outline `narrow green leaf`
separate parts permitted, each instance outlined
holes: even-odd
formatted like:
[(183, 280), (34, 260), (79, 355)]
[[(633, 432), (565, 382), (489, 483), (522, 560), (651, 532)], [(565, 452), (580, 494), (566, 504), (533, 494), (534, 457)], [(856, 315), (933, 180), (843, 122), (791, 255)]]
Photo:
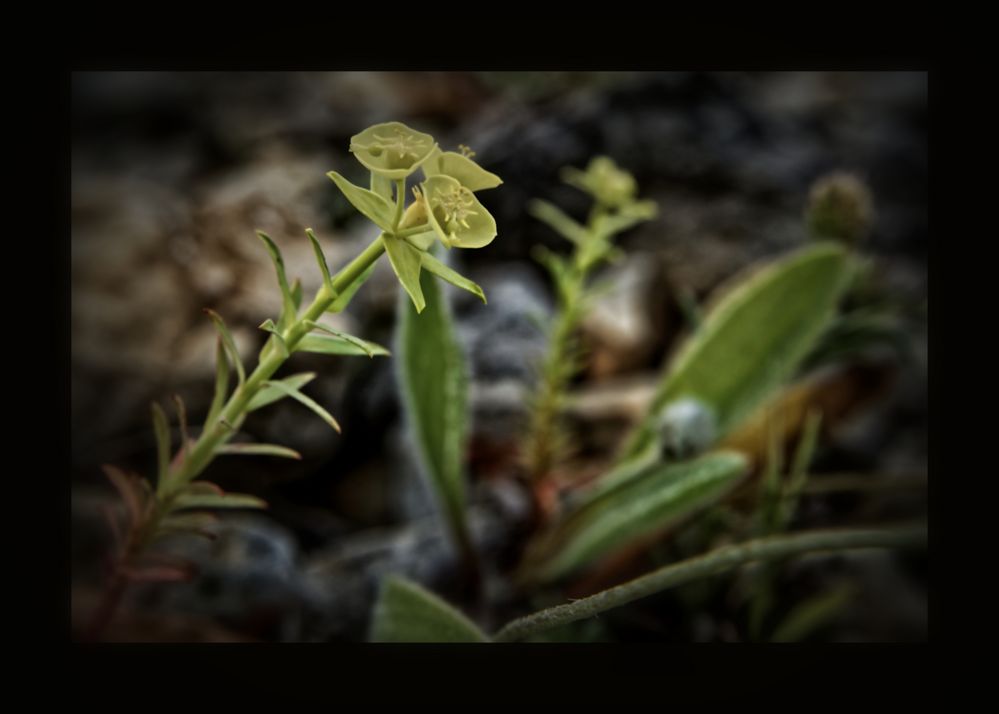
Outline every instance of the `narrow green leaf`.
[(771, 642), (798, 642), (835, 619), (855, 595), (858, 589), (852, 584), (846, 584), (828, 592), (812, 597), (795, 607), (776, 628), (771, 638)]
[(180, 396), (175, 394), (173, 397), (177, 411), (181, 435), (181, 445), (179, 451), (179, 457), (181, 463), (186, 459), (190, 439), (187, 425), (186, 408), (183, 401)]
[(305, 231), (311, 242), (315, 253), (316, 259), (322, 273), (323, 278), (323, 282), (331, 296), (336, 296), (336, 291), (333, 287), (328, 265), (322, 248), (316, 236), (311, 228), (307, 228)]
[(405, 300), (400, 301), (396, 345), (405, 414), (414, 436), (423, 470), (428, 477), (447, 520), (459, 543), (467, 545), (468, 537), (465, 519), (465, 488), (462, 465), (467, 436), (468, 413), (467, 398), (467, 370), (464, 356), (455, 336), (450, 311), (444, 296), (432, 275), (426, 274), (421, 278), (423, 290), (428, 298), (427, 309), (420, 314)]
[(271, 341), (278, 346), (281, 355), (286, 358), (289, 356), (289, 351), (279, 328), (270, 318), (269, 318), (259, 325), (259, 328), (272, 334)]
[(564, 213), (561, 209), (546, 201), (539, 199), (534, 199), (528, 205), (528, 211), (531, 215), (545, 223), (561, 235), (577, 245), (583, 245), (589, 238), (589, 234), (585, 227), (581, 225)]
[(268, 381), (264, 383), (265, 388), (275, 388), (286, 395), (298, 401), (309, 408), (319, 416), (335, 430), (339, 433), (341, 430), (340, 426), (333, 416), (326, 411), (323, 407), (297, 389), (282, 381)]
[(174, 510), (189, 509), (215, 509), (238, 508), (266, 508), (268, 503), (252, 495), (235, 493), (213, 494), (199, 494), (187, 492), (178, 496), (174, 502)]
[(245, 371), (239, 356), (235, 343), (222, 318), (218, 313), (205, 307), (204, 311), (213, 321), (222, 339), (226, 349), (235, 366), (238, 376), (238, 382), (241, 386), (245, 381)]
[(171, 443), (168, 422), (165, 412), (159, 404), (154, 402), (151, 407), (154, 430), (157, 446), (157, 464), (158, 482), (162, 484), (167, 477), (169, 470)]
[(277, 445), (256, 443), (249, 444), (243, 443), (229, 443), (217, 448), (216, 452), (220, 454), (243, 455), (270, 455), (301, 460), (301, 455), (296, 451), (289, 448)]
[(466, 616), (434, 594), (412, 582), (396, 576), (388, 576), (384, 581), (374, 611), (370, 638), (371, 642), (388, 643), (399, 643), (488, 642), (488, 637)]
[(421, 253), (421, 264), (423, 268), (448, 282), (477, 296), (483, 303), (487, 302), (482, 288), (477, 284), (461, 275), (439, 260), (429, 253)]
[(206, 420), (206, 426), (213, 426), (215, 422), (221, 413), (223, 407), (227, 396), (229, 380), (229, 367), (222, 340), (218, 337), (216, 348), (216, 376), (214, 396)]
[(296, 310), (290, 286), (287, 280), (283, 259), (279, 249), (272, 239), (262, 231), (257, 231), (258, 237), (263, 241), (274, 264), (282, 296), (282, 310), (278, 323), (279, 327), (283, 330), (294, 321)]
[[(250, 412), (272, 403), (287, 396), (286, 392), (278, 388), (272, 388), (264, 387), (252, 398), (248, 404), (246, 411)], [(316, 377), (316, 373), (311, 372), (292, 375), (292, 376), (279, 380), (293, 389), (299, 389)]]
[(418, 313), (423, 311), (426, 305), (424, 295), (421, 289), (420, 273), (421, 261), (421, 252), (405, 241), (391, 236), (382, 236), (391, 265), (403, 287), (412, 299)]
[(291, 288), (291, 294), (292, 300), (296, 313), (301, 306), (303, 294), (302, 291), (302, 287), (300, 279), (296, 277), (293, 282)]
[(146, 510), (145, 495), (139, 484), (140, 479), (132, 474), (128, 474), (113, 465), (104, 464), (102, 468), (105, 474), (118, 491), (126, 507), (133, 528), (143, 520)]
[(525, 573), (530, 580), (545, 581), (556, 580), (579, 570), (634, 543), (659, 533), (720, 498), (747, 472), (748, 460), (738, 452), (718, 451), (684, 462), (650, 467), (626, 485), (572, 511), (552, 528), (536, 537), (525, 560)]
[(696, 399), (711, 408), (717, 417), (717, 439), (724, 437), (793, 374), (831, 320), (850, 273), (850, 258), (844, 247), (833, 243), (816, 243), (735, 280), (733, 288), (726, 291), (692, 336), (672, 359), (646, 416), (624, 449), (618, 467), (604, 479), (605, 484), (617, 482), (625, 461), (636, 460), (651, 463), (658, 459), (656, 425), (658, 417), (669, 404), (684, 397)]
[(377, 349), (386, 354), (388, 352), (379, 346), (325, 325), (311, 321), (306, 321), (306, 325), (309, 329), (322, 331), (334, 337), (352, 344), (356, 346), (370, 357), (375, 356)]
[(394, 207), (391, 202), (379, 194), (357, 186), (351, 183), (341, 175), (334, 171), (326, 173), (333, 181), (352, 205), (384, 231), (391, 231), (394, 214)]
[(296, 347), (296, 352), (304, 352), (348, 356), (389, 356), (388, 350), (381, 346), (371, 342), (365, 342), (365, 347), (361, 347), (351, 342), (335, 337), (323, 335), (306, 335), (301, 339)]
[(218, 523), (218, 517), (213, 514), (201, 512), (202, 513), (185, 513), (169, 515), (160, 522), (156, 530), (153, 540), (166, 536), (179, 533), (199, 535), (213, 540), (218, 536), (211, 528)]
[(362, 285), (369, 279), (375, 268), (377, 263), (373, 263), (346, 289), (340, 293), (327, 309), (327, 312), (338, 313), (344, 310)]

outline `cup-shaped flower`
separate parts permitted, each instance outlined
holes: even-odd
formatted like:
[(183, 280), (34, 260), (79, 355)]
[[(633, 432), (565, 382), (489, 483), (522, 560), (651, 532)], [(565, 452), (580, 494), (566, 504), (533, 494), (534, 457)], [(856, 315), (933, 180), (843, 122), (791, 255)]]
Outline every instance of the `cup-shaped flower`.
[(439, 175), (449, 176), (459, 181), (461, 185), (474, 192), (497, 187), (502, 184), (502, 180), (494, 174), (484, 169), (472, 160), (473, 152), (468, 151), (466, 146), (462, 153), (450, 151), (442, 153), (439, 148), (434, 150), (426, 161), (422, 164), (421, 169), (427, 178)]
[(457, 179), (444, 175), (436, 175), (428, 178), (422, 183), (423, 199), (426, 203), (428, 219), (438, 237), (446, 247), (479, 248), (487, 245), (497, 236), (497, 228), (495, 220), (476, 198), (471, 190), (460, 183)]
[(431, 135), (416, 131), (399, 122), (389, 122), (372, 126), (351, 138), (350, 150), (363, 165), (374, 173), (389, 179), (403, 179), (410, 175), (426, 161), (437, 146)]
[(585, 172), (572, 168), (564, 169), (562, 176), (566, 182), (577, 187), (593, 196), (599, 204), (609, 208), (615, 208), (625, 205), (633, 200), (637, 191), (636, 181), (630, 173), (619, 168), (610, 158), (601, 156), (592, 159)]

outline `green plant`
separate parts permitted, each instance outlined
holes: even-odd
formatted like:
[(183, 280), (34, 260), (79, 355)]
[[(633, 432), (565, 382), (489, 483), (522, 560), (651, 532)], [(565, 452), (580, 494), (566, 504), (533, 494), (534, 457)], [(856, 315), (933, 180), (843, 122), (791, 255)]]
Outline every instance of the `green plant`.
[[(350, 151), (370, 172), (370, 188), (358, 187), (333, 170), (328, 174), (349, 202), (378, 228), (381, 233), (353, 260), (333, 276), (314, 231), (307, 229), (322, 276), (322, 285), (304, 311), (300, 282), (289, 284), (279, 247), (267, 234), (257, 233), (273, 261), (283, 304), (277, 320), (267, 319), (259, 327), (270, 334), (252, 371), (248, 373), (221, 315), (206, 309), (218, 332), (215, 393), (201, 432), (192, 439), (183, 402), (176, 399), (181, 440), (173, 456), (167, 415), (157, 403), (151, 408), (157, 445), (156, 482), (108, 465), (103, 468), (125, 502), (128, 523), (117, 543), (116, 566), (90, 628), (96, 638), (109, 622), (128, 584), (137, 580), (176, 580), (190, 575), (188, 567), (153, 551), (150, 547), (167, 534), (180, 532), (209, 535), (213, 517), (208, 511), (221, 508), (264, 508), (266, 503), (250, 495), (228, 493), (200, 477), (217, 456), (227, 454), (263, 454), (300, 459), (295, 451), (279, 445), (232, 443), (248, 413), (288, 397), (311, 409), (339, 433), (340, 425), (330, 413), (301, 390), (315, 374), (295, 374), (277, 380), (274, 375), (295, 352), (311, 352), (338, 355), (389, 355), (386, 349), (318, 322), (326, 312), (341, 312), (370, 274), (382, 253), (387, 253), (392, 267), (419, 314), (427, 305), (420, 273), (431, 274), (486, 299), (481, 289), (434, 257), (428, 250), (437, 239), (447, 247), (474, 248), (486, 246), (496, 237), (496, 223), (473, 192), (500, 185), (501, 179), (478, 166), (467, 152), (442, 152), (431, 135), (416, 131), (398, 122), (377, 124), (351, 138)], [(406, 178), (421, 169), (424, 177), (413, 189), (414, 200), (406, 206)], [(449, 366), (429, 364), (425, 368), (443, 372)], [(113, 516), (110, 522), (116, 534), (122, 530)], [(236, 377), (235, 389), (229, 390), (233, 369)]]
[(528, 475), (533, 483), (543, 479), (565, 454), (568, 440), (558, 423), (570, 381), (580, 371), (582, 354), (576, 333), (583, 317), (600, 288), (590, 283), (591, 273), (602, 264), (619, 259), (622, 254), (611, 242), (615, 235), (656, 216), (657, 210), (655, 203), (636, 199), (637, 185), (633, 176), (620, 168), (608, 157), (596, 157), (590, 163), (585, 172), (570, 167), (562, 171), (563, 180), (589, 194), (595, 200), (585, 226), (578, 223), (552, 204), (542, 200), (533, 200), (528, 208), (533, 216), (544, 222), (573, 244), (571, 256), (563, 257), (538, 245), (534, 256), (549, 270), (556, 289), (556, 312), (549, 329), (549, 346), (541, 366), (539, 383), (533, 402), (525, 452)]

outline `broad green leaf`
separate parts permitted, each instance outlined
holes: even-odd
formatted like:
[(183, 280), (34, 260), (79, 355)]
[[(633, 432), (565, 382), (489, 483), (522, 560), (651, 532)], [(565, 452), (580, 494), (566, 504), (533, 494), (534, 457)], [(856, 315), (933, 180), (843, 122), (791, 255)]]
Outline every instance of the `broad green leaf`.
[(287, 447), (272, 444), (252, 443), (230, 443), (217, 448), (216, 452), (220, 454), (241, 455), (270, 455), (301, 460), (302, 456), (298, 452)]
[(589, 238), (589, 234), (586, 228), (578, 223), (553, 204), (540, 199), (534, 199), (528, 205), (528, 211), (531, 215), (545, 223), (561, 235), (577, 245), (583, 245)]
[(280, 354), (286, 358), (289, 356), (289, 351), (280, 330), (269, 317), (258, 328), (268, 332), (272, 334), (271, 342), (277, 344)]
[(174, 509), (215, 509), (238, 508), (267, 508), (267, 503), (261, 499), (251, 495), (235, 493), (225, 493), (221, 495), (205, 493), (200, 494), (187, 492), (178, 496), (174, 503)]
[(316, 236), (311, 228), (307, 228), (305, 231), (311, 242), (315, 253), (316, 259), (322, 273), (324, 284), (331, 295), (335, 295), (336, 291), (333, 287), (328, 265), (322, 248)]
[(157, 470), (159, 483), (162, 484), (168, 476), (170, 457), (171, 442), (167, 417), (161, 406), (154, 402), (151, 409), (155, 436), (157, 444)]
[(744, 456), (736, 452), (717, 451), (688, 461), (670, 464), (658, 464), (648, 468), (625, 485), (575, 509), (549, 530), (539, 535), (531, 545), (525, 562), (527, 579), (538, 581), (556, 580), (586, 567), (630, 545), (655, 535), (704, 507), (715, 502), (731, 488), (747, 472), (748, 462)]
[(359, 289), (370, 277), (375, 268), (377, 263), (373, 262), (349, 287), (339, 294), (327, 309), (327, 312), (337, 313), (343, 311), (348, 305), (350, 301)]
[(222, 339), (226, 349), (236, 368), (238, 377), (238, 382), (241, 386), (245, 381), (245, 371), (240, 358), (236, 345), (221, 316), (213, 310), (205, 308), (204, 312), (209, 315), (216, 327)]
[(405, 241), (391, 236), (382, 237), (392, 267), (403, 287), (411, 298), (418, 312), (422, 312), (426, 305), (424, 295), (421, 289), (420, 273), (421, 259), (421, 252)]
[(311, 321), (306, 321), (305, 324), (309, 329), (324, 332), (333, 337), (352, 344), (357, 347), (370, 357), (372, 357), (376, 354), (388, 354), (387, 350), (380, 346), (366, 341), (349, 334), (322, 324)]
[(427, 309), (418, 314), (407, 301), (400, 301), (396, 346), (405, 414), (413, 434), (421, 462), (449, 524), (459, 542), (468, 543), (468, 537), (465, 519), (465, 487), (462, 468), (468, 425), (467, 378), (465, 358), (456, 339), (449, 308), (440, 288), (431, 275), (426, 274), (421, 278), (423, 290), (427, 297)]
[(439, 260), (429, 253), (421, 253), (421, 264), (423, 268), (455, 286), (470, 292), (478, 297), (483, 303), (487, 302), (482, 288), (477, 284), (461, 275)]
[(341, 432), (341, 427), (333, 416), (315, 401), (295, 388), (282, 381), (268, 381), (264, 383), (265, 388), (275, 388), (287, 396), (291, 397), (310, 409), (319, 416), (337, 432)]
[[(246, 411), (253, 411), (274, 402), (287, 396), (286, 392), (278, 388), (274, 388), (264, 387), (249, 401)], [(308, 372), (290, 376), (279, 381), (286, 384), (293, 389), (299, 389), (316, 377), (316, 373)]]
[(278, 327), (283, 330), (294, 321), (296, 309), (289, 284), (287, 280), (283, 259), (279, 249), (272, 239), (265, 233), (257, 230), (257, 235), (265, 245), (274, 264), (282, 296), (282, 309), (278, 323)]
[(434, 594), (412, 582), (396, 576), (388, 576), (383, 582), (379, 598), (374, 609), (370, 638), (371, 642), (388, 643), (421, 643), (468, 642), (481, 643), (488, 642), (488, 637), (466, 616)]
[(227, 396), (229, 380), (229, 367), (224, 348), (221, 338), (217, 339), (216, 358), (216, 376), (214, 396), (206, 420), (206, 428), (214, 425), (220, 415)]
[[(656, 459), (656, 420), (663, 409), (672, 402), (685, 397), (699, 400), (713, 410), (717, 420), (718, 438), (723, 437), (792, 376), (832, 318), (850, 272), (850, 259), (844, 248), (834, 243), (819, 243), (786, 256), (739, 280), (731, 290), (727, 291), (705, 318), (697, 332), (684, 344), (671, 362), (653, 400), (648, 416), (639, 426), (622, 454), (623, 459)], [(606, 479), (613, 482), (617, 477), (611, 473)]]
[(497, 234), (497, 226), (494, 218), (471, 191), (460, 184), (457, 180), (445, 175), (438, 175), (427, 178), (422, 185), (423, 193), (427, 206), (427, 214), (430, 224), (445, 247), (471, 248), (480, 248), (490, 244)]
[(484, 169), (470, 158), (457, 152), (441, 152), (439, 148), (435, 148), (428, 159), (420, 166), (426, 178), (442, 174), (449, 176), (457, 180), (464, 186), (473, 192), (497, 187), (504, 183), (498, 176)]
[(350, 356), (388, 356), (390, 351), (375, 343), (364, 341), (364, 348), (352, 342), (337, 337), (322, 335), (306, 335), (301, 339), (296, 347), (296, 352), (305, 352), (323, 354)]
[(384, 231), (391, 231), (395, 208), (392, 204), (380, 195), (354, 185), (337, 172), (331, 170), (327, 175), (331, 178), (351, 204), (359, 211)]

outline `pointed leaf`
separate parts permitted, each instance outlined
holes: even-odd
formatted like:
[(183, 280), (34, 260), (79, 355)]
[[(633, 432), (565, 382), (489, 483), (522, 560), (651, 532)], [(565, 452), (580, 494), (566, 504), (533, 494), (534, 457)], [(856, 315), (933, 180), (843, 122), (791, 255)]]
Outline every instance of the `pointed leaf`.
[[(273, 388), (264, 387), (252, 398), (248, 404), (246, 411), (249, 412), (270, 404), (287, 396), (287, 392), (275, 387)], [(315, 378), (316, 374), (311, 372), (292, 375), (279, 381), (284, 383), (295, 390), (300, 388)]]
[(267, 503), (263, 500), (251, 495), (235, 493), (226, 493), (222, 495), (212, 494), (200, 494), (185, 492), (178, 496), (174, 502), (174, 509), (215, 509), (238, 508), (267, 508)]
[(330, 171), (327, 175), (334, 181), (343, 194), (354, 207), (384, 231), (391, 231), (394, 214), (394, 206), (384, 198), (376, 193), (354, 185), (336, 171)]
[(259, 325), (259, 328), (272, 334), (271, 342), (277, 346), (281, 355), (286, 358), (289, 356), (289, 351), (280, 330), (273, 322), (273, 321), (269, 318)]
[(440, 598), (415, 583), (396, 576), (389, 576), (384, 581), (374, 611), (370, 641), (384, 643), (396, 643), (487, 642), (488, 638), (471, 620)]
[(429, 253), (421, 253), (421, 263), (423, 268), (450, 283), (475, 295), (481, 299), (483, 303), (487, 302), (482, 288), (477, 284), (461, 275), (439, 260)]
[(291, 287), (291, 295), (293, 304), (296, 311), (301, 308), (302, 298), (302, 286), (299, 278), (295, 278)]
[(169, 472), (171, 442), (167, 417), (161, 406), (154, 402), (151, 407), (154, 430), (157, 446), (157, 466), (158, 482), (163, 483)]
[(227, 396), (229, 377), (229, 367), (221, 338), (218, 338), (216, 349), (216, 374), (215, 389), (212, 402), (206, 420), (206, 427), (213, 426), (220, 415)]
[(368, 343), (361, 339), (330, 327), (313, 321), (306, 321), (305, 323), (308, 328), (312, 330), (318, 330), (345, 341), (352, 343), (361, 349), (370, 356), (373, 356), (373, 353), (368, 346)]
[(541, 199), (534, 199), (528, 205), (528, 211), (531, 215), (545, 223), (561, 235), (576, 244), (581, 245), (587, 242), (589, 234), (586, 228), (575, 221), (554, 205)]
[(717, 500), (732, 488), (747, 471), (748, 462), (744, 456), (736, 452), (717, 451), (685, 462), (650, 467), (627, 484), (573, 510), (553, 527), (536, 537), (531, 544), (525, 561), (528, 578), (538, 581), (556, 580), (579, 570), (634, 543), (644, 541)]
[(401, 301), (396, 346), (406, 420), (414, 435), (423, 472), (427, 475), (449, 524), (460, 543), (468, 543), (467, 526), (465, 520), (465, 485), (462, 465), (466, 446), (468, 417), (467, 392), (467, 371), (464, 355), (455, 337), (450, 311), (444, 296), (435, 280), (428, 274), (421, 278), (423, 290), (428, 298), (427, 309), (418, 314), (407, 301)]
[(322, 354), (349, 356), (387, 356), (391, 353), (383, 347), (371, 342), (365, 342), (365, 347), (361, 347), (352, 342), (335, 337), (323, 335), (307, 335), (299, 341), (295, 351)]
[(311, 409), (335, 430), (339, 433), (341, 430), (340, 426), (333, 416), (317, 403), (313, 400), (285, 382), (281, 381), (268, 381), (264, 383), (265, 388), (275, 388), (286, 395), (291, 397)]
[(405, 241), (391, 236), (382, 236), (391, 265), (403, 287), (412, 299), (418, 313), (425, 309), (426, 303), (420, 281), (421, 252)]
[(316, 236), (311, 228), (307, 228), (305, 231), (311, 242), (313, 247), (317, 262), (320, 268), (323, 278), (323, 282), (331, 296), (336, 295), (336, 291), (333, 287), (328, 265), (322, 248)]
[(240, 443), (236, 444), (230, 443), (217, 448), (216, 452), (220, 454), (249, 455), (270, 455), (301, 460), (301, 455), (296, 451), (286, 447), (271, 444), (253, 443), (252, 444)]
[(128, 512), (130, 521), (133, 527), (142, 521), (146, 508), (143, 493), (139, 487), (137, 478), (112, 465), (105, 464), (101, 468), (120, 494)]
[(339, 294), (326, 311), (334, 313), (342, 312), (347, 306), (362, 285), (369, 279), (375, 268), (377, 263), (373, 262), (349, 287)]
[(404, 239), (420, 251), (428, 251), (437, 239), (437, 234), (432, 230), (431, 230), (413, 235), (407, 235)]
[(241, 386), (245, 381), (245, 371), (239, 356), (235, 343), (222, 318), (218, 313), (205, 307), (204, 312), (210, 316), (214, 323), (222, 339), (226, 349), (235, 366), (238, 376), (238, 382)]
[(692, 338), (686, 341), (670, 363), (645, 420), (641, 423), (623, 452), (623, 459), (656, 460), (656, 422), (663, 409), (679, 398), (694, 398), (711, 408), (717, 417), (718, 438), (723, 437), (793, 375), (832, 317), (850, 272), (850, 257), (840, 245), (820, 242), (734, 280), (732, 289), (724, 292)]
[(257, 231), (258, 237), (263, 241), (274, 264), (282, 296), (282, 310), (278, 324), (283, 330), (294, 321), (296, 309), (289, 284), (287, 280), (283, 259), (279, 249), (272, 239), (262, 231)]

